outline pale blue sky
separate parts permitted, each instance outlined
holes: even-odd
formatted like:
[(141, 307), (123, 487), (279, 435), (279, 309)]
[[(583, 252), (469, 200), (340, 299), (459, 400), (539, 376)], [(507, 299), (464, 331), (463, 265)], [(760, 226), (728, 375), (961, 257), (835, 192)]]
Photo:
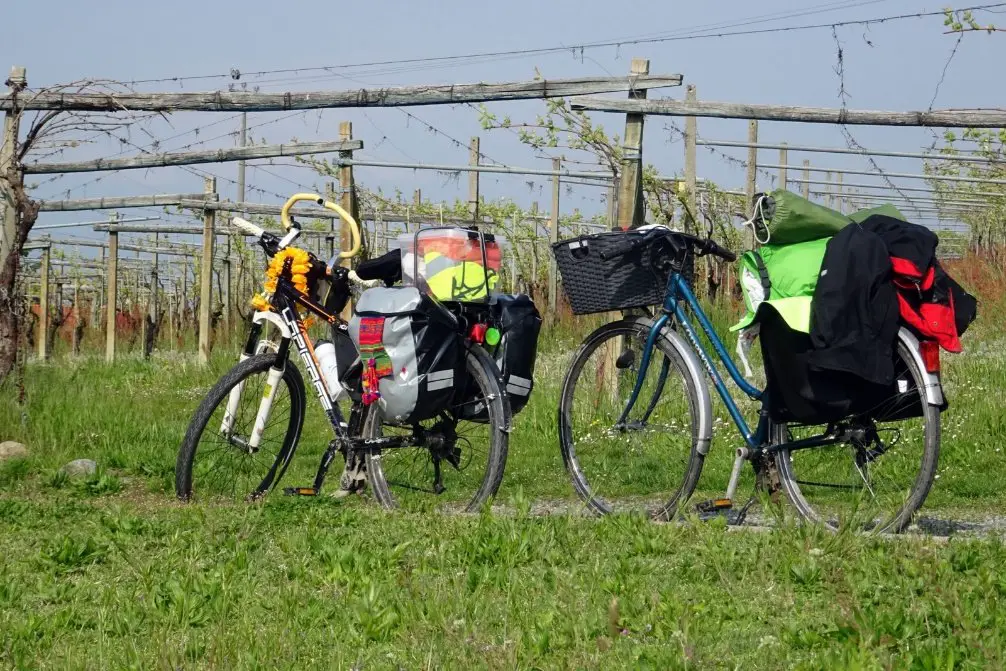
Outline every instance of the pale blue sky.
[[(438, 2), (199, 2), (179, 0), (170, 3), (52, 0), (7, 6), (0, 30), (0, 63), (27, 65), (30, 85), (41, 86), (89, 77), (125, 80), (319, 66), (551, 46), (695, 32), (698, 27), (803, 11), (807, 15), (753, 23), (754, 29), (940, 10), (942, 3), (907, 0), (810, 1), (602, 2), (595, 0), (486, 3), (445, 0)], [(316, 90), (375, 86), (530, 79), (536, 66), (547, 77), (624, 74), (633, 55), (650, 58), (652, 73), (682, 73), (706, 100), (838, 107), (835, 42), (828, 28), (811, 31), (653, 43), (585, 50), (582, 60), (570, 52), (459, 63), (359, 68), (322, 73), (288, 74), (246, 79), (264, 90)], [(956, 37), (943, 34), (942, 17), (930, 17), (862, 27), (839, 27), (850, 107), (901, 110), (928, 108)], [(253, 137), (278, 141), (336, 138), (339, 120), (353, 120), (355, 135), (366, 143), (363, 156), (383, 160), (460, 164), (467, 161), (467, 151), (394, 109), (313, 111), (251, 130)], [(1002, 62), (1006, 37), (980, 34), (966, 35), (942, 85), (936, 107), (1000, 107), (1002, 98), (986, 65)], [(550, 167), (505, 131), (482, 132), (473, 109), (462, 106), (411, 108), (411, 113), (463, 141), (481, 134), (483, 154), (514, 166)], [(176, 168), (108, 174), (99, 182), (70, 191), (73, 197), (201, 190), (201, 179)], [(465, 197), (466, 180), (454, 182), (436, 173), (359, 167), (357, 181), (385, 191), (421, 189), (430, 198)], [(644, 159), (669, 174), (683, 169), (683, 146), (664, 129), (668, 119), (653, 117), (645, 130)], [(846, 146), (838, 127), (762, 122), (761, 141)], [(549, 202), (546, 178), (483, 175), (484, 197)], [(928, 130), (851, 127), (857, 141), (873, 148), (916, 151), (933, 140)], [(742, 188), (744, 170), (700, 149), (699, 174), (729, 188)], [(185, 113), (149, 127), (156, 136), (165, 137), (232, 116)], [(744, 140), (747, 122), (699, 119), (699, 135), (706, 138)], [(599, 189), (579, 186), (563, 198), (563, 211), (577, 207), (589, 213), (603, 209)], [(248, 169), (249, 185), (285, 195), (298, 187), (257, 169)], [(229, 121), (163, 144), (168, 150), (236, 130), (238, 121)], [(221, 79), (142, 85), (141, 90), (212, 90), (229, 82)], [(807, 159), (837, 167), (868, 168), (864, 158), (790, 154), (791, 164)], [(68, 176), (38, 188), (40, 197), (61, 197), (65, 191), (95, 178), (91, 176)], [(527, 120), (544, 107), (540, 102), (494, 104), (493, 111)], [(268, 171), (308, 186), (317, 183), (310, 171), (273, 165)], [(919, 160), (876, 159), (886, 171), (919, 172)], [(105, 155), (123, 150), (109, 142), (75, 151), (74, 157)], [(625, 119), (614, 115), (596, 115), (606, 128), (620, 133)], [(207, 170), (233, 180), (236, 164), (205, 166)], [(651, 91), (651, 97), (682, 97), (684, 88)], [(250, 114), (251, 126), (279, 118), (281, 114)], [(279, 202), (279, 196), (250, 192), (249, 200)], [(64, 216), (44, 215), (45, 221), (92, 217), (90, 212)], [(218, 183), (223, 197), (234, 197), (234, 186), (222, 179)], [(144, 146), (151, 140), (134, 128), (130, 140)], [(196, 148), (230, 145), (234, 138), (226, 137)], [(776, 152), (762, 152), (761, 163), (777, 163)], [(994, 21), (1000, 17), (982, 13), (983, 20)], [(741, 158), (744, 150), (725, 150)], [(878, 182), (868, 176), (854, 181)]]

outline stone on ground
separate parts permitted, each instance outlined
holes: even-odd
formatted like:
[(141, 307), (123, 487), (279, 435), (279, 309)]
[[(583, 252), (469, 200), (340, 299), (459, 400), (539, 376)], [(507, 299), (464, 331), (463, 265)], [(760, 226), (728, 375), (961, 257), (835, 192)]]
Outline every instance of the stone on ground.
[(27, 458), (28, 452), (26, 446), (20, 443), (12, 441), (0, 442), (0, 462), (13, 459)]
[(77, 459), (65, 465), (61, 470), (71, 477), (80, 476), (88, 476), (94, 474), (97, 470), (97, 465), (95, 461), (87, 459)]

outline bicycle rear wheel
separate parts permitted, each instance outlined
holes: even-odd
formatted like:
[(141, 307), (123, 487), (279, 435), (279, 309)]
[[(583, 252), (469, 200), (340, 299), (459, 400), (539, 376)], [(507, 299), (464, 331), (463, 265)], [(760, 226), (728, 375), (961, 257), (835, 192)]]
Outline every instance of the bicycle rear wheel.
[(588, 336), (578, 350), (563, 385), (559, 409), (559, 430), (562, 455), (574, 488), (590, 510), (598, 514), (642, 511), (652, 518), (669, 519), (692, 493), (699, 478), (708, 444), (699, 439), (700, 414), (704, 411), (697, 392), (696, 383), (676, 349), (662, 337), (658, 338), (638, 397), (625, 423), (618, 423), (637, 380), (649, 327), (627, 320), (606, 324)]
[[(777, 451), (776, 459), (781, 485), (802, 518), (835, 530), (844, 525), (873, 533), (900, 532), (910, 524), (913, 515), (924, 503), (934, 479), (938, 460), (940, 437), (940, 409), (927, 403), (924, 376), (904, 343), (899, 342), (896, 351), (894, 393), (881, 400), (865, 418), (852, 418), (852, 425), (866, 430), (866, 437), (852, 441), (823, 447)], [(774, 426), (772, 438), (775, 445), (823, 433), (823, 428), (781, 424)]]
[[(425, 508), (440, 504), (451, 510), (473, 512), (497, 492), (502, 480), (508, 452), (511, 411), (507, 397), (502, 391), (499, 371), (494, 361), (481, 347), (473, 346), (467, 350), (466, 361), (468, 388), (455, 396), (456, 402), (437, 417), (412, 426), (387, 425), (378, 404), (370, 405), (362, 432), (363, 439), (404, 438), (415, 444), (381, 450), (365, 449), (366, 469), (375, 498), (386, 508)], [(465, 419), (478, 415), (480, 420)]]
[[(296, 366), (287, 361), (277, 384), (272, 388), (267, 381), (277, 356), (273, 353), (261, 353), (238, 364), (222, 377), (208, 393), (195, 412), (179, 449), (176, 466), (176, 496), (186, 502), (197, 496), (202, 499), (258, 500), (277, 485), (291, 461), (303, 426), (306, 398), (303, 380)], [(268, 393), (272, 396), (271, 405), (261, 430), (257, 446), (251, 438), (263, 399)]]

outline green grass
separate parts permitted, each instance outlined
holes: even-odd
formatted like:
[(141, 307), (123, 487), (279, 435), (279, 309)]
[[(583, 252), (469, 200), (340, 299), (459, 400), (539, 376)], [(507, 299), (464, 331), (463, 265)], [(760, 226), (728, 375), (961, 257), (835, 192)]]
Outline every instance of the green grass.
[[(555, 421), (559, 384), (589, 319), (543, 336), (533, 402), (517, 417), (500, 501), (506, 513), (456, 517), (384, 512), (367, 500), (271, 498), (259, 506), (180, 505), (173, 498), (175, 452), (192, 412), (211, 384), (234, 362), (234, 352), (221, 348), (207, 369), (182, 354), (160, 354), (149, 363), (127, 358), (110, 368), (95, 360), (58, 359), (29, 367), (26, 378), (27, 406), (19, 408), (8, 391), (0, 402), (0, 437), (27, 443), (30, 458), (0, 464), (0, 666), (16, 668), (768, 668), (1001, 668), (1004, 664), (1004, 547), (996, 540), (871, 539), (788, 526), (768, 532), (727, 533), (720, 524), (661, 525), (628, 518), (591, 519), (576, 515), (527, 516), (533, 504), (556, 503), (578, 511), (558, 450)], [(981, 323), (967, 337), (965, 354), (943, 357), (950, 410), (945, 414), (940, 473), (923, 513), (957, 518), (999, 513), (1006, 502), (1006, 426), (1001, 397), (1006, 384), (1006, 342), (1000, 329)], [(323, 416), (312, 404), (301, 445), (284, 485), (308, 484), (328, 439)], [(721, 405), (714, 401), (721, 424), (699, 486), (704, 493), (723, 491), (737, 438)], [(76, 458), (94, 458), (101, 470), (83, 481), (61, 476), (59, 467)], [(731, 319), (717, 314), (718, 328)]]
[(999, 568), (1006, 559), (1006, 547), (995, 541), (963, 541), (941, 546), (918, 540), (872, 540), (791, 527), (770, 533), (726, 533), (721, 525), (659, 525), (624, 517), (590, 521), (568, 517), (403, 515), (330, 500), (277, 499), (263, 506), (231, 508), (184, 507), (161, 500), (80, 499), (60, 493), (45, 497), (0, 500), (0, 661), (17, 668), (916, 668), (1001, 668), (1006, 647), (1006, 612), (999, 607), (1006, 585)]

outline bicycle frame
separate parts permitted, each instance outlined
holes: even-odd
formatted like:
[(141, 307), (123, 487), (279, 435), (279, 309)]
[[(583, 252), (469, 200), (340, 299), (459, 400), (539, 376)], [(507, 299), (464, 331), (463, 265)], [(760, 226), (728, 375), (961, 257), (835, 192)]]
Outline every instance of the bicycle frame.
[[(751, 385), (742, 375), (719, 338), (685, 278), (676, 270), (669, 275), (661, 314), (652, 325), (648, 334), (634, 388), (618, 424), (624, 423), (636, 402), (649, 366), (653, 350), (660, 333), (669, 323), (680, 325), (699, 356), (720, 397), (749, 448), (757, 449), (764, 445), (768, 438), (769, 424), (768, 413), (764, 403), (764, 392)], [(712, 362), (685, 310), (686, 305), (695, 316), (703, 332), (712, 344), (717, 355), (736, 386), (753, 400), (763, 400), (763, 404), (756, 429), (752, 431), (729, 391), (721, 375)], [(648, 416), (662, 391), (669, 367), (666, 360), (662, 367), (658, 387), (647, 411)]]
[[(365, 446), (371, 449), (385, 449), (412, 445), (408, 437), (382, 438), (373, 440), (353, 439), (338, 405), (332, 402), (306, 327), (295, 306), (301, 306), (331, 324), (339, 324), (340, 316), (327, 313), (324, 308), (296, 290), (286, 277), (279, 277), (272, 300), (273, 310), (268, 314), (279, 316), (277, 326), (282, 325), (282, 337), (277, 351), (275, 364), (270, 368), (264, 393), (260, 403), (252, 435), (249, 440), (249, 448), (256, 449), (268, 419), (276, 389), (284, 371), (292, 340), (306, 368), (312, 385), (336, 436), (323, 455), (311, 489), (313, 494), (320, 491), (328, 470), (341, 446), (351, 450)], [(253, 323), (241, 356), (242, 360), (255, 354), (263, 323)], [(233, 422), (233, 414), (239, 401), (241, 391), (240, 386), (232, 390), (224, 420), (225, 424)], [(277, 321), (270, 317), (267, 321)]]

